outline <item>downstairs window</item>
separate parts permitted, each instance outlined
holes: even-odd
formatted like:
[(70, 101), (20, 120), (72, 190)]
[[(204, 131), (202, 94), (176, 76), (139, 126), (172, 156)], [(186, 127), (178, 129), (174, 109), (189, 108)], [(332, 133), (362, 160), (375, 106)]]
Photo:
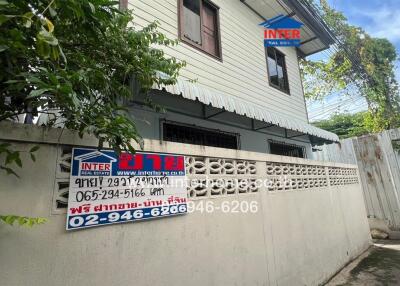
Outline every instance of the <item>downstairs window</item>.
[(225, 132), (213, 129), (204, 128), (196, 126), (191, 126), (173, 122), (163, 122), (162, 129), (163, 133), (162, 138), (166, 141), (176, 142), (189, 144), (210, 146), (231, 149), (239, 149), (239, 134)]
[(284, 156), (295, 157), (302, 158), (306, 158), (306, 154), (305, 147), (297, 145), (292, 144), (288, 144), (284, 142), (279, 142), (270, 140), (269, 142), (270, 148), (270, 153), (272, 154)]

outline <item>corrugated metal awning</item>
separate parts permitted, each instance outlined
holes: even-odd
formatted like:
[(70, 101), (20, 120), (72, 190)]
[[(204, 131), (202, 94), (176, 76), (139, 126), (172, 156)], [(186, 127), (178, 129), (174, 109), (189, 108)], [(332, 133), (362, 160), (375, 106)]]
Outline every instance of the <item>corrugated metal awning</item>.
[(164, 90), (172, 94), (180, 95), (187, 99), (194, 100), (198, 100), (202, 103), (208, 105), (251, 118), (275, 125), (284, 128), (317, 137), (325, 140), (326, 141), (336, 142), (340, 140), (336, 134), (318, 128), (310, 124), (296, 121), (281, 114), (278, 114), (267, 109), (234, 96), (229, 96), (217, 91), (211, 90), (205, 87), (183, 80), (178, 80), (176, 84), (157, 88), (157, 89)]

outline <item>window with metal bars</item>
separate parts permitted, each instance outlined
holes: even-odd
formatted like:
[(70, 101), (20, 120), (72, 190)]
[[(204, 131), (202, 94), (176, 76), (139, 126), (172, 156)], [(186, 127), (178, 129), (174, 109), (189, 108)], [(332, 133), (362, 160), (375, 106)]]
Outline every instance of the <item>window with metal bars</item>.
[(305, 147), (297, 145), (284, 143), (285, 142), (279, 142), (270, 140), (269, 142), (270, 148), (270, 153), (273, 154), (285, 156), (302, 158), (306, 158), (306, 152)]
[(239, 149), (239, 134), (225, 132), (213, 129), (209, 129), (200, 127), (187, 125), (173, 122), (162, 122), (162, 129), (163, 133), (162, 137), (164, 141), (169, 141), (189, 144), (200, 145), (218, 147), (230, 149)]

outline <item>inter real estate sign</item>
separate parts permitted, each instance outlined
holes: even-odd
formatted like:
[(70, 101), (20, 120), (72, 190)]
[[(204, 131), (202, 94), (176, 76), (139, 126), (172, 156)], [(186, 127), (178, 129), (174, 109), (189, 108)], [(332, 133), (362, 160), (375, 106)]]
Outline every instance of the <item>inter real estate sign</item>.
[(71, 169), (66, 230), (69, 230), (118, 223), (187, 213), (187, 193), (185, 185), (185, 175), (184, 156), (164, 154), (138, 152), (134, 154), (126, 153), (117, 154), (113, 151), (82, 148), (74, 148), (71, 161)]
[(264, 47), (289, 46), (300, 47), (301, 31), (300, 29), (303, 24), (296, 20), (287, 16), (282, 15), (278, 15), (259, 24), (259, 25), (264, 27)]

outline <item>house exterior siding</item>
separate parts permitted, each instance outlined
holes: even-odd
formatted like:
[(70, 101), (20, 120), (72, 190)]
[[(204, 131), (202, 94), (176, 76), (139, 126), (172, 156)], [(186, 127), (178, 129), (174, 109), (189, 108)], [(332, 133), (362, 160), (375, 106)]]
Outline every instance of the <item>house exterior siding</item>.
[[(181, 72), (181, 78), (186, 79), (196, 79), (198, 85), (232, 96), (244, 99), (251, 103), (264, 107), (272, 112), (278, 113), (297, 121), (304, 122), (308, 121), (298, 63), (296, 48), (278, 48), (285, 55), (290, 91), (290, 95), (269, 86), (265, 52), (263, 42), (263, 28), (257, 25), (263, 20), (247, 7), (239, 1), (225, 0), (216, 0), (212, 2), (219, 7), (220, 28), (222, 51), (222, 62), (182, 42), (178, 46), (165, 48), (166, 55), (186, 61), (187, 65)], [(178, 0), (147, 0), (145, 1), (129, 1), (129, 9), (133, 9), (135, 17), (134, 22), (138, 29), (156, 20), (160, 22), (160, 31), (170, 38), (174, 39), (179, 37), (178, 30)]]

